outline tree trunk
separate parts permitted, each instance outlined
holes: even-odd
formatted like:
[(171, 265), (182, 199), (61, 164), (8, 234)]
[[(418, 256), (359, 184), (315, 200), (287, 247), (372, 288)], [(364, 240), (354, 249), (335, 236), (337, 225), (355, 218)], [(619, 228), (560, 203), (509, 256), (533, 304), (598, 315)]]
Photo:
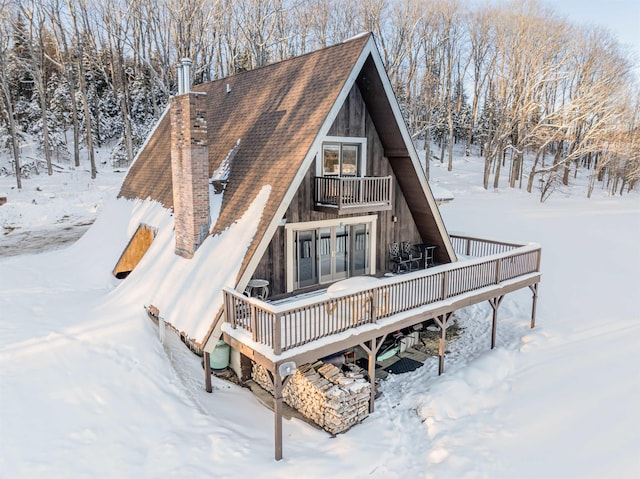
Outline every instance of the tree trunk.
[(50, 142), (48, 126), (48, 115), (46, 97), (46, 89), (43, 89), (41, 96), (41, 101), (42, 119), (43, 123), (42, 127), (43, 139), (43, 146), (47, 168), (47, 173), (50, 177), (53, 173), (51, 154)]
[(504, 144), (500, 143), (497, 150), (497, 155), (499, 155), (499, 158), (497, 162), (496, 160), (496, 165), (493, 186), (493, 188), (496, 189), (499, 187), (499, 181), (500, 175), (501, 165), (504, 159), (504, 150), (503, 145)]
[[(492, 163), (490, 155), (489, 156), (488, 152), (485, 158), (484, 172), (483, 179), (483, 185), (485, 190), (488, 190), (489, 179), (491, 168), (491, 163)], [(488, 151), (488, 149), (484, 151)]]
[(12, 148), (16, 177), (16, 185), (18, 189), (22, 188), (21, 168), (20, 153), (17, 141), (17, 131), (14, 118), (13, 107), (11, 103), (10, 95), (3, 85), (3, 87), (5, 106), (7, 112)]
[(95, 179), (97, 175), (94, 150), (93, 146), (91, 114), (88, 99), (87, 89), (85, 84), (83, 60), (83, 50), (81, 45), (79, 51), (79, 78), (80, 88), (83, 104), (85, 120), (85, 126), (87, 142), (87, 146), (90, 163), (91, 173), (91, 178)]
[(453, 154), (454, 132), (454, 128), (452, 114), (450, 109), (448, 117), (449, 134), (448, 163), (448, 171), (452, 171)]
[(526, 189), (528, 193), (532, 193), (532, 187), (534, 180), (534, 178), (537, 173), (536, 168), (541, 156), (543, 156), (544, 155), (543, 150), (544, 152), (544, 148), (543, 148), (537, 152), (535, 159), (530, 172), (529, 177), (527, 184), (527, 188)]
[[(72, 85), (73, 77), (72, 73), (68, 75), (68, 79), (70, 91), (72, 114), (73, 133), (73, 137), (74, 147), (73, 146), (74, 163), (75, 167), (80, 167), (80, 149), (79, 145), (80, 139), (80, 127), (78, 117), (77, 105), (77, 101), (75, 95), (75, 81)], [(72, 70), (70, 66), (67, 70)]]

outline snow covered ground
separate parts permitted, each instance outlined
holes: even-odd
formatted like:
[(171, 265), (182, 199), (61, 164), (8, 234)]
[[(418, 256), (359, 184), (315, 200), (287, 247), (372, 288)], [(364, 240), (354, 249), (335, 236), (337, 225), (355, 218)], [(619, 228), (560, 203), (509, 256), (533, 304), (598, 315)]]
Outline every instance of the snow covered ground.
[[(0, 208), (0, 256), (12, 256), (25, 252), (34, 253), (64, 246), (78, 239), (92, 223), (106, 198), (116, 196), (126, 171), (114, 171), (110, 168), (100, 169), (97, 180), (91, 180), (89, 170), (85, 168), (73, 169), (68, 161), (62, 161), (63, 170), (50, 177), (42, 171), (39, 175), (32, 173), (30, 177), (22, 180), (24, 188), (16, 189), (15, 177), (0, 175), (0, 197), (6, 197), (8, 202)], [(0, 166), (8, 166), (7, 162), (0, 155)], [(107, 151), (101, 150), (97, 156), (98, 162)], [(26, 151), (31, 155), (35, 155), (32, 147)]]
[[(488, 192), (479, 187), (482, 160), (460, 157), (451, 173), (432, 162), (433, 182), (455, 194), (455, 200), (441, 208), (448, 230), (503, 240), (539, 242), (544, 248), (537, 328), (528, 329), (531, 299), (528, 289), (506, 297), (501, 306), (496, 350), (490, 351), (490, 309), (488, 304), (476, 305), (457, 314), (465, 333), (450, 345), (445, 375), (438, 377), (435, 357), (416, 371), (385, 380), (375, 413), (350, 431), (335, 438), (298, 420), (284, 421), (284, 461), (273, 461), (273, 416), (249, 391), (214, 378), (214, 394), (204, 392), (200, 360), (174, 342), (164, 348), (134, 293), (125, 293), (109, 272), (113, 266), (102, 217), (79, 241), (64, 249), (0, 258), (0, 478), (100, 478), (368, 477), (375, 478), (633, 478), (640, 472), (640, 302), (640, 196), (607, 197), (597, 190), (589, 201), (580, 186), (557, 193), (541, 205), (536, 196), (506, 188)], [(27, 181), (23, 192), (11, 190), (11, 178), (0, 177), (0, 196), (9, 195), (10, 203), (0, 208), (0, 224), (27, 230), (57, 230), (60, 218), (69, 224), (90, 223), (104, 201), (115, 195), (121, 174), (104, 172), (94, 184), (79, 172), (71, 173), (64, 192), (50, 190), (42, 176)], [(17, 230), (0, 237), (0, 249), (20, 243), (10, 239)]]

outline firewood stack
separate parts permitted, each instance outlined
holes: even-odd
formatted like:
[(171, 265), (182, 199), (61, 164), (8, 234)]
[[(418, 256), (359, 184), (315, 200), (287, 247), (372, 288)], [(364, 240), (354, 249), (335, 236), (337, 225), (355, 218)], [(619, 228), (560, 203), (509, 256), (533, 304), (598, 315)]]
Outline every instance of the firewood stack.
[[(283, 390), (283, 400), (289, 405), (330, 433), (337, 434), (347, 430), (368, 416), (370, 392), (370, 384), (359, 367), (353, 365), (350, 371), (344, 372), (339, 368), (331, 364), (318, 361), (316, 363), (303, 365), (299, 367)], [(262, 387), (273, 394), (273, 388), (267, 372), (264, 368), (254, 363), (252, 372), (253, 380)]]

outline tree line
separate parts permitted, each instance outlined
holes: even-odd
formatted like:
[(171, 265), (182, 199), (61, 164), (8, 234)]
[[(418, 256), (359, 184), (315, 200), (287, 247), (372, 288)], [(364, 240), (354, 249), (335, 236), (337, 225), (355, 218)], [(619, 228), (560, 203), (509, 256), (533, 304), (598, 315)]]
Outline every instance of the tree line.
[(589, 195), (598, 182), (613, 194), (632, 190), (640, 176), (640, 98), (633, 57), (606, 28), (578, 26), (537, 0), (516, 0), (498, 4), (471, 5), (459, 0), (157, 0), (0, 0), (0, 148), (7, 148), (14, 162), (17, 185), (21, 187), (20, 145), (26, 134), (37, 139), (50, 175), (57, 160), (64, 158), (78, 166), (85, 155), (96, 178), (95, 149), (106, 143), (113, 145), (112, 161), (115, 166), (128, 166), (177, 87), (176, 65), (180, 58), (192, 58), (194, 83), (210, 81), (335, 44), (364, 31), (373, 32), (391, 82), (414, 140), (424, 143), (428, 158), (453, 168), (453, 145), (462, 143), (468, 155), (484, 159), (484, 188), (497, 187), (501, 177), (507, 177), (510, 186), (539, 191), (542, 199), (583, 171), (589, 176)]

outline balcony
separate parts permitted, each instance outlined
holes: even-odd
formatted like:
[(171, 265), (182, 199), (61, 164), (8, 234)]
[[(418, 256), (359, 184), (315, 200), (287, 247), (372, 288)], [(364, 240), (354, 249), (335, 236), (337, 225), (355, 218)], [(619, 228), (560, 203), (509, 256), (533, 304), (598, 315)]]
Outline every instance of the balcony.
[(314, 202), (316, 210), (333, 212), (339, 215), (353, 213), (371, 212), (389, 210), (392, 206), (392, 177), (350, 177), (324, 176), (326, 177), (315, 177)]
[(275, 304), (248, 297), (227, 287), (224, 291), (224, 312), (226, 337), (275, 358), (293, 349), (307, 353), (313, 350), (328, 354), (342, 349), (350, 344), (355, 344), (417, 323), (427, 318), (433, 318), (482, 301), (491, 301), (509, 292), (529, 286), (535, 295), (532, 316), (532, 328), (534, 323), (541, 249), (538, 245), (520, 245), (452, 235), (451, 240), (457, 254), (470, 258), (454, 263), (396, 276), (377, 279), (335, 294), (324, 292), (310, 297), (294, 298)]

